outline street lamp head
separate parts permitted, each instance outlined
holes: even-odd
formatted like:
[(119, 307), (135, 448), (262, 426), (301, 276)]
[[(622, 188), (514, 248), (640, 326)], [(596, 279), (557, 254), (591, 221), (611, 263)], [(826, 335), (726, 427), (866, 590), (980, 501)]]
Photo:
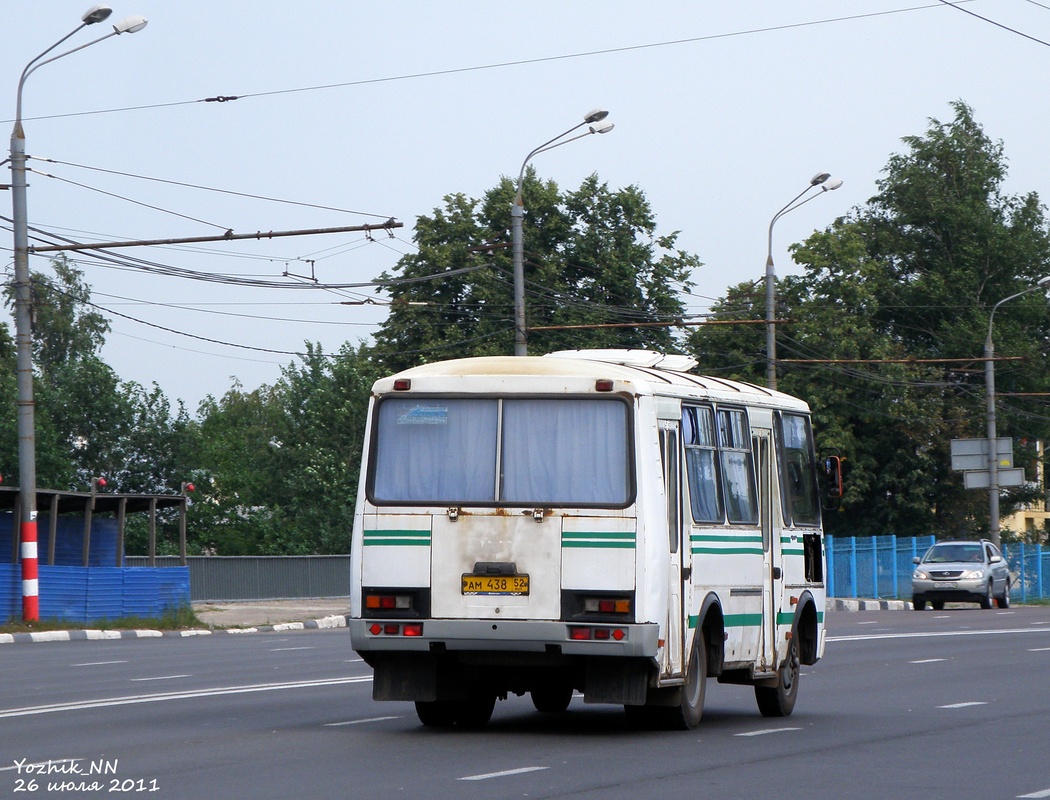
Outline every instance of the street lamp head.
[(102, 4), (97, 4), (88, 9), (82, 16), (82, 22), (86, 25), (94, 24), (106, 20), (112, 13), (112, 8)]
[(835, 190), (839, 188), (843, 185), (843, 179), (833, 178), (823, 184), (821, 187), (823, 191), (831, 191)]
[(1049, 275), (1042, 278), (1037, 281), (1037, 286), (1041, 287), (1050, 284), (1050, 275)]
[(113, 26), (114, 31), (117, 35), (124, 33), (134, 33), (139, 31), (146, 27), (148, 21), (144, 16), (135, 15), (126, 18)]
[(608, 122), (603, 122), (599, 124), (591, 124), (589, 127), (589, 132), (593, 134), (603, 134), (611, 131), (614, 127), (614, 123)]
[(831, 177), (830, 173), (823, 172), (817, 174), (811, 179), (810, 184), (812, 186), (817, 186), (822, 184), (826, 181)]
[(584, 122), (590, 124), (601, 121), (607, 117), (609, 113), (607, 110), (600, 108), (595, 108), (586, 114), (584, 118)]

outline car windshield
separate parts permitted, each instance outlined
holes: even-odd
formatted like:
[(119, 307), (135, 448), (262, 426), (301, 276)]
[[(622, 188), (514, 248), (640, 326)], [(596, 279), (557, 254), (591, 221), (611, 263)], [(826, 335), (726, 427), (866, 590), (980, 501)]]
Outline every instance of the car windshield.
[(983, 562), (982, 548), (978, 542), (971, 544), (941, 544), (935, 545), (929, 550), (924, 558), (924, 563), (934, 563)]

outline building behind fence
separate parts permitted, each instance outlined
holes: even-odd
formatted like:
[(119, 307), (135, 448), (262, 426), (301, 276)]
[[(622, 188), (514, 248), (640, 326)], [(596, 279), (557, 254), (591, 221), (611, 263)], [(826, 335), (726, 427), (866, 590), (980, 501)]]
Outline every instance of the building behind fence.
[[(935, 541), (935, 537), (901, 537), (889, 536), (867, 537), (826, 537), (828, 566), (828, 596), (842, 598), (911, 599), (911, 575), (914, 569), (913, 557), (922, 556)], [(1050, 598), (1050, 548), (1038, 544), (1008, 543), (1002, 549), (1012, 574), (1011, 597), (1018, 602)]]

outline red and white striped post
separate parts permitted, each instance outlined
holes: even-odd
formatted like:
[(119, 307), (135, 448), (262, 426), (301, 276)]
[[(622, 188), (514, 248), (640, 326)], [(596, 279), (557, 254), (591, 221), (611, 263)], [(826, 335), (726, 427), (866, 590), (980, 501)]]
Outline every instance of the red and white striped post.
[(39, 590), (38, 567), (37, 530), (36, 512), (30, 521), (22, 522), (20, 526), (21, 553), (22, 596), (23, 621), (29, 623), (39, 621)]

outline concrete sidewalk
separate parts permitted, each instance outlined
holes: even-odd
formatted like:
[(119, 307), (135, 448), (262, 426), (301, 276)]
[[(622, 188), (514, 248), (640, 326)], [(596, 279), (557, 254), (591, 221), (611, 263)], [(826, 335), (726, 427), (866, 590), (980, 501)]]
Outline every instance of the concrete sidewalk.
[(311, 599), (229, 601), (219, 602), (197, 602), (192, 604), (193, 610), (200, 621), (210, 629), (253, 628), (317, 621), (334, 617), (346, 617), (349, 613), (349, 598), (315, 598)]

